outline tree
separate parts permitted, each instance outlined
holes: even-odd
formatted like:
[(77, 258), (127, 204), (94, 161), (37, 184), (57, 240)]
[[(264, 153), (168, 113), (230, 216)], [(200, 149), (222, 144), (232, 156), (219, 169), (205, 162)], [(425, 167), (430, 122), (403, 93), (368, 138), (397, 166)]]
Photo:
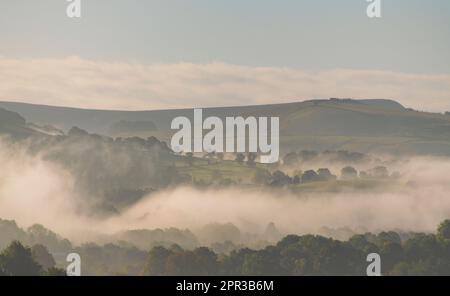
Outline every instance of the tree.
[(281, 171), (277, 170), (272, 175), (272, 181), (270, 185), (275, 186), (283, 186), (288, 185), (292, 183), (292, 179), (287, 175)]
[(304, 183), (320, 181), (319, 175), (313, 170), (307, 170), (309, 171), (305, 171), (305, 172), (302, 176), (302, 180), (300, 180)]
[(440, 254), (440, 250), (439, 243), (435, 235), (431, 234), (417, 234), (411, 238), (404, 243), (404, 251), (406, 259), (411, 261), (424, 260), (424, 259), (434, 257)]
[(40, 244), (39, 244), (32, 246), (31, 250), (32, 252), (33, 259), (38, 263), (46, 270), (55, 267), (56, 263), (53, 257), (49, 252), (45, 246)]
[(200, 247), (202, 248), (197, 248), (194, 252), (195, 258), (196, 256), (195, 263), (197, 268), (197, 272), (199, 275), (208, 276), (217, 275), (218, 271), (218, 266), (217, 255), (209, 249), (205, 247)]
[(71, 249), (71, 244), (68, 240), (60, 238), (59, 235), (52, 231), (39, 224), (35, 224), (30, 227), (27, 230), (29, 237), (28, 242), (30, 245), (37, 244), (41, 244), (46, 246), (50, 251), (55, 252), (65, 252)]
[(437, 235), (439, 239), (444, 240), (450, 240), (450, 220), (444, 220), (439, 226)]
[(239, 163), (240, 164), (242, 164), (243, 163), (245, 159), (245, 155), (241, 153), (238, 153), (236, 156), (235, 161)]
[(63, 269), (53, 267), (49, 269), (45, 272), (46, 277), (47, 276), (65, 276), (67, 275), (65, 270)]
[(370, 171), (371, 177), (380, 179), (384, 179), (389, 177), (389, 172), (387, 168), (383, 166), (377, 166)]
[(377, 237), (378, 244), (381, 246), (388, 242), (390, 242), (395, 243), (400, 245), (401, 243), (401, 238), (399, 234), (395, 232), (391, 231), (386, 232), (382, 231), (384, 232), (380, 232)]
[(152, 248), (149, 254), (144, 270), (144, 275), (151, 276), (161, 276), (166, 275), (166, 266), (169, 256), (173, 254), (172, 251), (160, 246)]
[(176, 252), (168, 256), (166, 266), (166, 271), (167, 275), (172, 276), (191, 276), (198, 275), (195, 264), (196, 257), (192, 251), (187, 251), (181, 250), (183, 251)]
[(358, 250), (360, 250), (367, 254), (374, 253), (379, 253), (379, 249), (376, 245), (371, 242), (368, 241), (366, 236), (361, 234), (356, 234), (358, 235), (353, 235), (348, 241), (349, 244), (354, 248)]
[(33, 258), (31, 249), (24, 247), (19, 241), (13, 241), (0, 255), (0, 268), (5, 274), (13, 276), (37, 276), (42, 274), (42, 268)]
[(318, 176), (321, 181), (329, 181), (336, 180), (337, 178), (336, 176), (332, 174), (330, 170), (327, 168), (320, 168), (318, 171)]
[(302, 170), (295, 170), (293, 173), (293, 184), (300, 184), (301, 182), (301, 177), (303, 174)]
[(369, 178), (369, 174), (365, 171), (361, 171), (359, 174), (359, 177), (362, 179), (367, 179)]
[(258, 251), (254, 253), (246, 255), (243, 262), (242, 267), (242, 272), (244, 276), (264, 276), (283, 275), (284, 271), (280, 265), (280, 260), (279, 249), (275, 247), (271, 246), (263, 250)]
[(8, 246), (11, 242), (15, 240), (22, 241), (26, 239), (27, 233), (20, 228), (19, 227), (16, 223), (15, 221), (4, 220), (0, 219), (0, 250)]
[(253, 167), (256, 165), (256, 161), (257, 155), (258, 154), (254, 153), (251, 152), (247, 154), (247, 165)]
[(395, 265), (403, 260), (403, 257), (404, 253), (401, 245), (397, 243), (388, 241), (390, 242), (385, 242), (380, 251), (380, 253), (382, 260), (382, 273), (385, 274), (389, 272)]
[(357, 179), (358, 175), (358, 173), (356, 169), (352, 167), (348, 166), (346, 167), (344, 167), (341, 171), (341, 179), (344, 180), (352, 180)]
[[(173, 276), (203, 276), (218, 275), (218, 266), (219, 267), (216, 254), (207, 248), (203, 247), (190, 251), (184, 250), (179, 248), (175, 250), (168, 251), (163, 248), (158, 249), (154, 248), (148, 262), (146, 269), (147, 270), (146, 274), (156, 274), (152, 272), (149, 273), (149, 268), (155, 268), (155, 266), (161, 268), (164, 266), (164, 275)], [(161, 273), (157, 273), (158, 276)]]
[(231, 276), (242, 276), (243, 274), (243, 263), (247, 255), (256, 253), (256, 251), (246, 248), (242, 248), (244, 249), (234, 250), (232, 251), (229, 256), (227, 256), (222, 260), (221, 261), (221, 273), (222, 275)]

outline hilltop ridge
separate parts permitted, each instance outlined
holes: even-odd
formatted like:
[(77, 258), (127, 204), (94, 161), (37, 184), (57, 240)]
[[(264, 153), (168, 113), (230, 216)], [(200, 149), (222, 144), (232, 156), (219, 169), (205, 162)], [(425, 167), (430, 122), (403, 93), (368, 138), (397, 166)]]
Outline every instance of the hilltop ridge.
[[(361, 100), (332, 98), (328, 99), (265, 105), (218, 107), (203, 108), (204, 117), (215, 116), (222, 118), (229, 116), (236, 117), (261, 116), (280, 117), (280, 146), (283, 153), (307, 149), (323, 151), (328, 149), (333, 150), (341, 149), (362, 152), (399, 153), (443, 155), (450, 155), (450, 117), (440, 113), (421, 112), (406, 108), (395, 100), (381, 99)], [(169, 128), (174, 117), (183, 116), (193, 119), (193, 109), (152, 110), (146, 111), (94, 110), (51, 106), (12, 102), (0, 102), (0, 107), (18, 113), (28, 121), (41, 126), (51, 126), (66, 132), (75, 126), (90, 132), (116, 137), (138, 136), (143, 138), (154, 136), (161, 140), (168, 142), (174, 132)]]

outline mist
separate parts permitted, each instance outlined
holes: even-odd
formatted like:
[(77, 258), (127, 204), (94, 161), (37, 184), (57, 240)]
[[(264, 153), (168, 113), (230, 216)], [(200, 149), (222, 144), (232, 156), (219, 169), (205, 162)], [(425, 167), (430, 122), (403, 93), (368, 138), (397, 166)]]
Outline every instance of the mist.
[(421, 157), (398, 160), (394, 169), (400, 171), (402, 176), (394, 185), (377, 190), (311, 193), (294, 193), (285, 189), (275, 189), (261, 188), (244, 189), (240, 188), (202, 189), (186, 186), (165, 189), (148, 195), (116, 214), (106, 217), (89, 215), (83, 209), (84, 198), (73, 175), (67, 169), (43, 158), (41, 154), (31, 155), (19, 145), (14, 145), (0, 140), (0, 218), (14, 220), (23, 227), (38, 223), (75, 242), (92, 241), (106, 235), (112, 235), (123, 230), (169, 228), (189, 229), (197, 234), (207, 225), (216, 223), (223, 224), (230, 223), (238, 227), (242, 233), (251, 233), (262, 234), (269, 223), (273, 222), (282, 234), (295, 234), (320, 233), (323, 226), (335, 229), (346, 227), (358, 232), (389, 230), (395, 230), (419, 232), (433, 232), (441, 221), (450, 217), (450, 174), (450, 159), (441, 158)]
[(242, 230), (252, 232), (262, 232), (269, 222), (273, 222), (284, 234), (291, 233), (299, 234), (308, 233), (316, 233), (323, 227), (341, 228), (346, 227), (356, 230), (376, 231), (396, 229), (406, 231), (420, 231), (429, 232), (434, 231), (439, 223), (450, 216), (450, 200), (446, 195), (444, 187), (438, 188), (431, 186), (420, 188), (416, 186), (394, 192), (374, 192), (366, 193), (356, 192), (296, 195), (286, 192), (276, 194), (257, 191), (248, 191), (229, 189), (203, 191), (186, 187), (161, 193), (156, 196), (149, 197), (121, 215), (119, 219), (113, 219), (107, 222), (117, 228), (124, 224), (134, 228), (143, 228), (186, 227), (195, 229), (211, 223), (232, 223)]

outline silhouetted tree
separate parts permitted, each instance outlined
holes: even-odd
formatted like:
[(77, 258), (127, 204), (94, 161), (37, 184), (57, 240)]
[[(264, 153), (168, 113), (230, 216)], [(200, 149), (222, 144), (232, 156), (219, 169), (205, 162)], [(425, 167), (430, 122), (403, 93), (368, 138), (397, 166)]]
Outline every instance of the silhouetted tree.
[(63, 269), (52, 267), (51, 267), (44, 273), (46, 277), (47, 276), (65, 276), (67, 275), (65, 270)]
[(439, 239), (444, 240), (450, 240), (450, 220), (445, 220), (439, 225), (438, 229), (438, 233), (437, 235)]
[(389, 176), (389, 172), (387, 168), (383, 166), (379, 166), (374, 168), (370, 171), (370, 173), (371, 177), (376, 178), (382, 179), (390, 177)]
[(256, 161), (257, 155), (258, 154), (254, 153), (251, 152), (247, 154), (247, 165), (253, 167), (256, 165)]
[(5, 274), (13, 276), (35, 276), (42, 275), (43, 270), (41, 266), (33, 259), (32, 253), (30, 248), (26, 248), (19, 241), (13, 241), (0, 255), (0, 268)]
[(239, 163), (240, 164), (242, 164), (243, 163), (245, 159), (245, 155), (241, 153), (238, 153), (236, 156), (235, 161)]
[(318, 173), (318, 176), (321, 181), (332, 181), (337, 179), (337, 177), (331, 173), (331, 171), (327, 168), (320, 168), (317, 173)]
[(32, 252), (33, 259), (45, 269), (43, 270), (47, 270), (51, 268), (55, 267), (56, 263), (53, 257), (49, 252), (45, 246), (40, 244), (39, 244), (32, 246), (31, 250)]
[(352, 180), (357, 178), (358, 177), (358, 173), (356, 169), (352, 167), (348, 166), (346, 167), (344, 167), (341, 171), (341, 179), (346, 180)]
[(174, 253), (161, 246), (156, 247), (152, 248), (149, 254), (144, 270), (144, 275), (151, 276), (162, 276), (167, 274), (166, 266), (168, 257)]
[(270, 185), (273, 186), (283, 186), (288, 185), (292, 183), (292, 179), (287, 175), (281, 171), (278, 170), (273, 173), (271, 178), (272, 180)]
[(320, 181), (319, 175), (313, 170), (307, 170), (309, 171), (305, 171), (302, 176), (302, 180), (300, 180), (304, 183)]

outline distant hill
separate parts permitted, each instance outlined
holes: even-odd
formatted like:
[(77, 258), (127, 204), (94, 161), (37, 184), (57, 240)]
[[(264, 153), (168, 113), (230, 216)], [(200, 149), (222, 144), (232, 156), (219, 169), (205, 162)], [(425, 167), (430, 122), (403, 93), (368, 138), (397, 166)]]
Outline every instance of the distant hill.
[[(282, 104), (211, 108), (204, 108), (204, 117), (215, 115), (222, 118), (229, 116), (280, 116), (281, 153), (297, 150), (335, 150), (339, 149), (366, 152), (415, 154), (450, 155), (450, 117), (442, 114), (413, 111), (404, 107), (396, 101), (383, 99), (375, 100), (332, 99), (328, 100), (315, 100)], [(19, 113), (29, 121), (43, 126), (49, 125), (67, 131), (75, 125), (90, 132), (116, 136), (139, 136), (143, 137), (154, 136), (162, 140), (168, 141), (172, 133), (170, 126), (172, 119), (178, 116), (193, 117), (192, 109), (141, 111), (117, 111), (91, 110), (7, 102), (0, 102), (0, 107)]]
[(379, 99), (373, 99), (367, 100), (359, 100), (359, 102), (369, 105), (375, 106), (383, 108), (392, 110), (396, 110), (401, 111), (405, 109), (405, 107), (399, 103), (393, 100)]
[(110, 127), (110, 133), (114, 135), (116, 134), (140, 132), (153, 132), (157, 130), (156, 125), (151, 121), (126, 121), (122, 120), (112, 124)]
[(11, 136), (12, 138), (19, 139), (25, 138), (33, 135), (40, 134), (38, 132), (28, 126), (25, 119), (19, 113), (13, 112), (0, 108), (0, 135), (5, 134)]

